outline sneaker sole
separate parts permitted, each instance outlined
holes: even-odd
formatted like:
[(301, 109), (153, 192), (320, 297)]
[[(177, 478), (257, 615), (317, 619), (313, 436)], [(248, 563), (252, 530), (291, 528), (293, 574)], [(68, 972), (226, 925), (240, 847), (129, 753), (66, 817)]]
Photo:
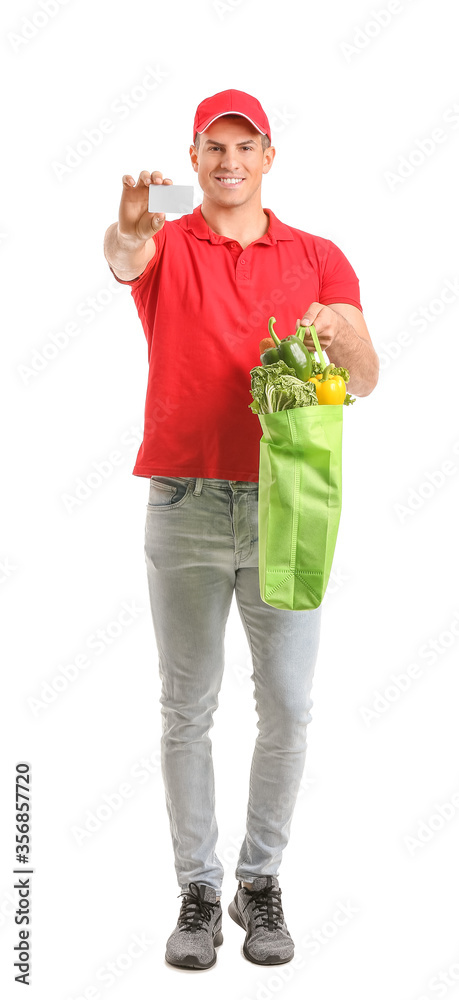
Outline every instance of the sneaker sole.
[[(246, 958), (253, 963), (261, 965), (270, 965), (285, 964), (294, 958), (293, 952), (290, 957), (282, 959), (278, 955), (270, 956), (263, 960), (258, 959), (251, 955), (247, 948), (247, 936), (243, 945), (243, 953)], [(228, 908), (228, 913), (236, 923), (246, 931), (247, 929), (241, 918), (238, 910), (233, 899)]]
[[(217, 955), (215, 951), (212, 960), (208, 963), (200, 963), (196, 956), (191, 955), (185, 956), (183, 960), (179, 961), (172, 961), (168, 959), (166, 954), (165, 959), (167, 963), (175, 967), (190, 969), (203, 970), (210, 968), (216, 963)], [(217, 933), (213, 939), (214, 949), (223, 943), (223, 937), (221, 929)]]

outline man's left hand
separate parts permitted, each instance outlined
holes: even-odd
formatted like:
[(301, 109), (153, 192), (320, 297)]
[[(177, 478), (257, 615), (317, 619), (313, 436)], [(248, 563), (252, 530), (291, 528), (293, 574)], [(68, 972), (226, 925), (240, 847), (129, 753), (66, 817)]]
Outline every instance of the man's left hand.
[[(299, 318), (296, 323), (296, 330), (299, 325), (304, 326), (310, 326), (314, 324), (321, 348), (329, 354), (328, 349), (333, 342), (338, 333), (342, 331), (344, 326), (350, 326), (344, 317), (331, 308), (314, 301), (300, 320)], [(304, 335), (304, 344), (312, 353), (315, 349), (314, 345), (310, 332)]]

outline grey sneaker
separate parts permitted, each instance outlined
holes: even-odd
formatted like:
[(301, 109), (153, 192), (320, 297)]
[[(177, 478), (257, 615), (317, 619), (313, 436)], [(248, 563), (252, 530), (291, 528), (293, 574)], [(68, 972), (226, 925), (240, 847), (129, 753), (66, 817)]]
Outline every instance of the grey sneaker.
[(177, 925), (167, 942), (165, 957), (168, 963), (175, 966), (199, 969), (207, 969), (214, 965), (217, 957), (215, 947), (224, 942), (221, 930), (222, 920), (221, 901), (217, 899), (215, 889), (207, 885), (190, 882), (187, 890), (180, 894), (183, 898)]
[(243, 947), (243, 953), (248, 960), (261, 965), (281, 964), (290, 961), (294, 954), (294, 943), (288, 931), (283, 914), (279, 884), (276, 876), (257, 876), (252, 883), (253, 889), (249, 890), (243, 887), (240, 880), (234, 900), (229, 905), (228, 911), (233, 920), (247, 931)]

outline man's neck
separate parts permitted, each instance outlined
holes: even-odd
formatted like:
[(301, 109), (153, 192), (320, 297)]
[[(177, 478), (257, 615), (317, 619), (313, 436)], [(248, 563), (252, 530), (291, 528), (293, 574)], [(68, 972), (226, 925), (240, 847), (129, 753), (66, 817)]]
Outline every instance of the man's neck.
[(208, 200), (204, 196), (201, 211), (205, 221), (212, 231), (218, 234), (235, 240), (244, 248), (256, 240), (265, 235), (269, 227), (269, 215), (264, 212), (260, 202), (252, 208), (247, 204), (226, 209)]

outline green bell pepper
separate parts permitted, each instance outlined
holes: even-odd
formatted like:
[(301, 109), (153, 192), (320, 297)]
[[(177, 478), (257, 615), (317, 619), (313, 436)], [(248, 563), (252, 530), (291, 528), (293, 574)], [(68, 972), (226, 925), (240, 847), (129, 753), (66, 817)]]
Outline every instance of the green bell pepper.
[(287, 366), (294, 369), (297, 377), (303, 381), (308, 381), (312, 371), (312, 356), (302, 341), (306, 332), (306, 327), (299, 327), (296, 333), (280, 340), (274, 331), (273, 325), (277, 320), (273, 317), (269, 318), (269, 333), (276, 347), (270, 347), (261, 354), (261, 362), (263, 366), (275, 363), (280, 360), (284, 361)]

